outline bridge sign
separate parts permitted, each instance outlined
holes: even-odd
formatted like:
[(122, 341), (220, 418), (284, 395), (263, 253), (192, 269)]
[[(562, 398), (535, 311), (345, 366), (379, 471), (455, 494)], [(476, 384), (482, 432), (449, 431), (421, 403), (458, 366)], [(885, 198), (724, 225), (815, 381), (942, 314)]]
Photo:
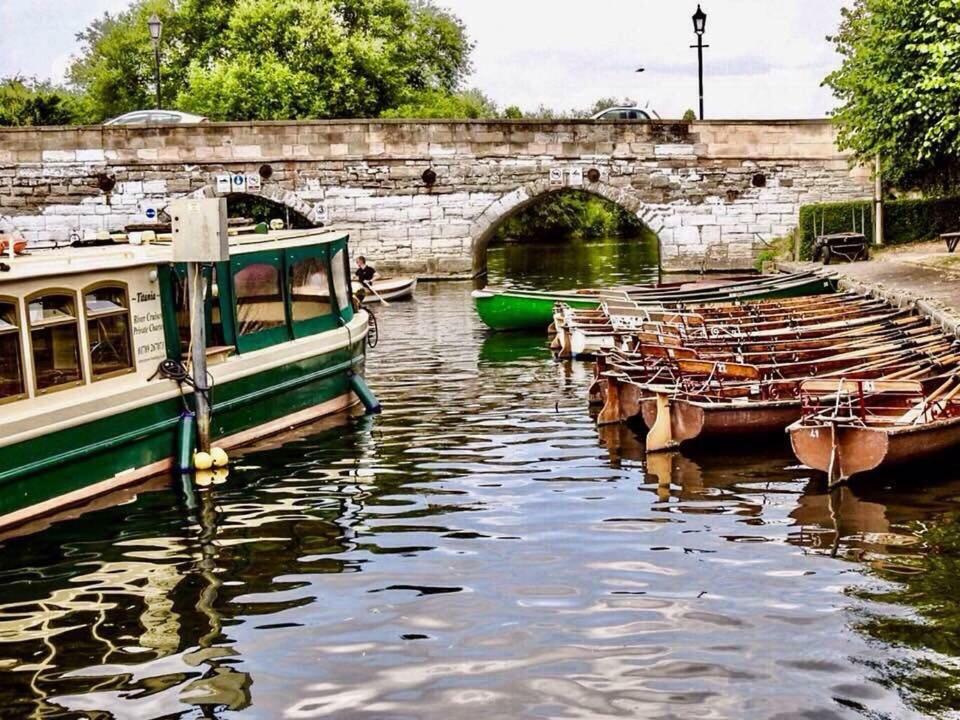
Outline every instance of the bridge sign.
[(550, 185), (564, 185), (564, 173), (562, 168), (550, 168)]
[(252, 174), (247, 174), (245, 179), (246, 181), (246, 190), (250, 193), (259, 193), (261, 189), (261, 178), (259, 174), (254, 173)]
[(215, 186), (217, 194), (227, 194), (231, 192), (231, 176), (228, 174), (219, 174), (215, 176)]
[(569, 168), (567, 175), (569, 185), (575, 187), (579, 187), (584, 184), (583, 169), (578, 167), (578, 168)]
[(242, 193), (246, 192), (247, 186), (247, 182), (246, 175), (240, 173), (232, 174), (231, 181), (231, 192)]

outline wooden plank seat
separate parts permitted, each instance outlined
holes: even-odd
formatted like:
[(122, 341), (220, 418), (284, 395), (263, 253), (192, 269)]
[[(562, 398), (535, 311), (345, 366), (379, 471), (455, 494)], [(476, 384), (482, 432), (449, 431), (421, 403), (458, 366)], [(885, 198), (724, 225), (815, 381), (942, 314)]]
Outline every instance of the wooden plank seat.
[(948, 233), (942, 233), (940, 237), (946, 244), (949, 253), (954, 253), (960, 241), (960, 232), (952, 232)]

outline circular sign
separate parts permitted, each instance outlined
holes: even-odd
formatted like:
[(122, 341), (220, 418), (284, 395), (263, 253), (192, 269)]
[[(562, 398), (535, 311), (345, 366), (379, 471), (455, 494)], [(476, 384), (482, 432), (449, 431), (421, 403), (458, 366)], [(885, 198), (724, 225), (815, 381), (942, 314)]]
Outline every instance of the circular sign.
[(157, 212), (155, 208), (147, 208), (145, 212), (145, 216), (150, 220), (154, 220), (157, 216)]
[(236, 174), (232, 176), (232, 180), (233, 184), (239, 187), (240, 186), (245, 184), (245, 176), (240, 174)]

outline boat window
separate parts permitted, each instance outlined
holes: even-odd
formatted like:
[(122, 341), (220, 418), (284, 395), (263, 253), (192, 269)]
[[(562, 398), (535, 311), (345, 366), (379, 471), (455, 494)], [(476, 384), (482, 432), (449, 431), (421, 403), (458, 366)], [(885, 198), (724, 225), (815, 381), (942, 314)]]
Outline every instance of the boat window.
[(31, 345), (37, 392), (44, 392), (81, 381), (81, 370), (78, 326), (75, 296), (52, 293), (30, 299), (28, 305)]
[(23, 396), (25, 392), (23, 376), (20, 343), (20, 337), (17, 314), (17, 307), (14, 303), (0, 301), (0, 402)]
[(252, 263), (234, 273), (235, 302), (236, 302), (238, 334), (244, 336), (286, 326), (285, 310), (281, 286), (280, 270), (273, 265), (266, 263)]
[(351, 305), (350, 289), (349, 282), (349, 275), (347, 265), (347, 258), (345, 250), (342, 248), (333, 255), (331, 266), (334, 284), (334, 289), (338, 305), (338, 309), (342, 311)]
[(308, 257), (294, 262), (292, 266), (292, 281), (291, 285), (292, 307), (292, 317), (295, 322), (328, 316), (332, 310), (328, 277), (325, 258)]
[(95, 380), (133, 369), (129, 306), (125, 288), (117, 286), (104, 286), (86, 291), (84, 295), (90, 357), (93, 379)]

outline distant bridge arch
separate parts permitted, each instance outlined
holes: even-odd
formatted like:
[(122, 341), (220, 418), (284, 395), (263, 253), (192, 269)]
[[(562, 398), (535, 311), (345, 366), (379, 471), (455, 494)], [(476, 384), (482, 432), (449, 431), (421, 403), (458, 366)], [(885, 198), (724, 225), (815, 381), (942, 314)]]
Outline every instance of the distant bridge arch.
[(640, 193), (629, 186), (614, 186), (602, 181), (586, 182), (581, 186), (573, 187), (558, 186), (547, 179), (540, 179), (507, 192), (494, 201), (474, 220), (470, 230), (472, 242), (473, 271), (475, 275), (485, 272), (488, 247), (500, 225), (510, 218), (552, 194), (574, 190), (603, 198), (634, 215), (658, 236), (664, 227), (664, 220), (660, 213), (645, 202)]

